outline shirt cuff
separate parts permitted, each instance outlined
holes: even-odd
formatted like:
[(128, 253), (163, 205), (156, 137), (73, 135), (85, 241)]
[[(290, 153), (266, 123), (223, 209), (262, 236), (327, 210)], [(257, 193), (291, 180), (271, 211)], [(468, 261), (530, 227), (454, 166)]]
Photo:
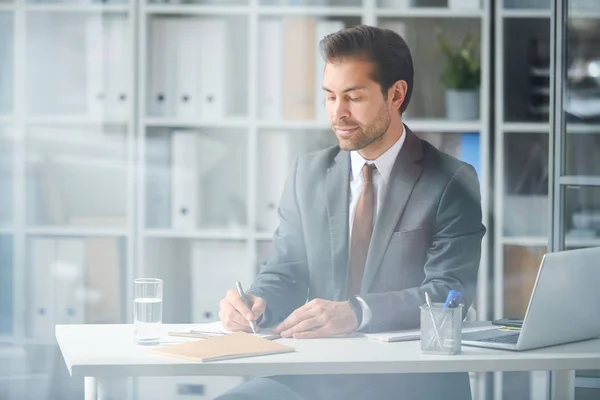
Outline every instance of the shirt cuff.
[(372, 314), (371, 310), (367, 304), (361, 297), (357, 296), (356, 297), (356, 298), (360, 304), (362, 309), (362, 320), (359, 327), (356, 329), (359, 330), (365, 327), (370, 321), (372, 317)]

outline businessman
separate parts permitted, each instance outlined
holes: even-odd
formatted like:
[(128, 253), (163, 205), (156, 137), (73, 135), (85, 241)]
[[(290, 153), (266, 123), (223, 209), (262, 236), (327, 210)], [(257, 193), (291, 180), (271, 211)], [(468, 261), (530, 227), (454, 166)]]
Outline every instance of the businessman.
[[(413, 88), (413, 66), (410, 51), (404, 40), (393, 31), (367, 26), (357, 26), (326, 36), (320, 43), (326, 64), (323, 85), (326, 96), (326, 108), (339, 145), (299, 157), (291, 168), (279, 206), (280, 223), (274, 235), (272, 253), (248, 293), (250, 307), (245, 306), (234, 287), (220, 303), (220, 318), (227, 329), (250, 331), (249, 320), (255, 321), (259, 327), (272, 327), (284, 337), (303, 339), (323, 337), (357, 331), (372, 332), (416, 328), (419, 324), (419, 306), (425, 302), (425, 291), (432, 295), (432, 301), (443, 302), (450, 289), (463, 292), (465, 313), (475, 294), (482, 239), (484, 234), (478, 180), (471, 166), (439, 151), (415, 135), (403, 122), (402, 115), (408, 106)], [(418, 374), (337, 376), (278, 376), (252, 380), (223, 395), (220, 399), (470, 399), (468, 374)]]

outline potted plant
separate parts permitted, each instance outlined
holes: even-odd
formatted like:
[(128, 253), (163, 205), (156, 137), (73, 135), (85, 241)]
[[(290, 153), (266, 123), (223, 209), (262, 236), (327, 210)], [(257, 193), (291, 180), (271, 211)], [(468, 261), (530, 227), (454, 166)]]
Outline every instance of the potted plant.
[(456, 49), (451, 45), (447, 38), (443, 36), (442, 32), (438, 30), (437, 35), (438, 43), (440, 48), (448, 60), (442, 77), (446, 87), (446, 104), (447, 118), (451, 120), (473, 120), (479, 118), (479, 110), (480, 64), (479, 57), (477, 53), (478, 41), (471, 33), (467, 34)]

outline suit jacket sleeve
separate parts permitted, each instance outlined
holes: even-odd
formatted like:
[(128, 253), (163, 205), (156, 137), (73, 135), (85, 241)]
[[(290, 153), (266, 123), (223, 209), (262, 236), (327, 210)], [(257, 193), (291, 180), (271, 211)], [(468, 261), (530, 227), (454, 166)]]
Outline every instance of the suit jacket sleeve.
[(452, 175), (441, 196), (435, 220), (431, 243), (428, 249), (424, 269), (425, 278), (421, 286), (393, 292), (367, 294), (364, 299), (372, 311), (372, 319), (364, 329), (372, 332), (403, 329), (411, 329), (420, 325), (420, 311), (419, 306), (425, 303), (425, 291), (429, 292), (433, 302), (444, 302), (448, 292), (453, 289), (463, 293), (464, 315), (468, 310), (475, 295), (481, 251), (481, 241), (485, 231), (482, 221), (481, 201), (477, 176), (472, 166), (464, 164)]
[(274, 234), (270, 256), (266, 263), (264, 263), (259, 274), (248, 292), (266, 300), (267, 308), (261, 326), (272, 326), (283, 320), (293, 311), (306, 302), (308, 287), (308, 270), (302, 223), (296, 196), (296, 185), (298, 162), (297, 158), (286, 181), (278, 209), (279, 217), (279, 225)]

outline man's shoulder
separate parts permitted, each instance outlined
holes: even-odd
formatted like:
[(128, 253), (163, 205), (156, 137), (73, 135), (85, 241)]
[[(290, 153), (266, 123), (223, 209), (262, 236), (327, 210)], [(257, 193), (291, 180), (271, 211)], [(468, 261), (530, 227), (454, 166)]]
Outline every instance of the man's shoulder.
[(334, 161), (338, 154), (342, 151), (338, 145), (333, 145), (328, 147), (310, 152), (299, 155), (298, 160), (298, 169), (302, 171), (314, 172), (325, 171)]
[(423, 140), (422, 141), (423, 150), (425, 162), (425, 168), (430, 172), (439, 175), (445, 179), (451, 179), (458, 171), (466, 169), (474, 172), (473, 166), (453, 156), (438, 149), (427, 141)]

